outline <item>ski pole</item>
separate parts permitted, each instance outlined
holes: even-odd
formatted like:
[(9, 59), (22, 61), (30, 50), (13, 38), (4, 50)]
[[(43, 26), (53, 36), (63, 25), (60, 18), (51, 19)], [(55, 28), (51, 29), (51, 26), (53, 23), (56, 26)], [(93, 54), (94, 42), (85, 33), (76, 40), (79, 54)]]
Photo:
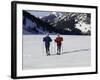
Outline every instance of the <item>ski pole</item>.
[(51, 42), (50, 49), (50, 53), (54, 52), (52, 50), (53, 44)]
[(63, 44), (62, 42), (62, 47), (61, 52), (63, 52)]
[(57, 53), (57, 47), (55, 42), (54, 45), (54, 52)]
[(44, 52), (45, 48), (44, 45), (45, 47), (45, 45), (43, 41), (42, 50), (43, 55), (45, 51)]

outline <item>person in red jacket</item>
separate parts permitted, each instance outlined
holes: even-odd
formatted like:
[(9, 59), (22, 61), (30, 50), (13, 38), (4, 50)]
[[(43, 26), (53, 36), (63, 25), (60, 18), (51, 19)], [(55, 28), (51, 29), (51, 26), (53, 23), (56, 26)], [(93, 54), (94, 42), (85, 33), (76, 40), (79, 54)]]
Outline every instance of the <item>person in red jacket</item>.
[(60, 37), (60, 34), (57, 34), (57, 36), (55, 40), (55, 41), (57, 44), (57, 54), (60, 55), (61, 53), (61, 44), (62, 46), (63, 37)]

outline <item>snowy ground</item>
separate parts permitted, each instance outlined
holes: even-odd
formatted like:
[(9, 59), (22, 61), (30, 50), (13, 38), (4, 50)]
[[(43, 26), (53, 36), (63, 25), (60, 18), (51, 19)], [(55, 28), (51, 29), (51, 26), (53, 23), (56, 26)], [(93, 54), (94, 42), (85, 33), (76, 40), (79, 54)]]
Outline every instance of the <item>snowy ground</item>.
[(65, 36), (62, 36), (64, 40), (63, 43), (62, 50), (62, 54), (60, 55), (56, 55), (56, 45), (54, 41), (54, 39), (56, 36), (51, 36), (52, 40), (53, 38), (53, 43), (52, 41), (50, 49), (51, 56), (46, 56), (44, 44), (42, 40), (45, 35), (39, 36), (41, 35), (23, 35), (23, 69), (32, 69), (47, 68), (51, 68), (68, 67), (81, 67), (90, 66), (91, 64), (91, 52), (90, 47), (91, 49), (91, 43), (90, 36), (67, 36), (69, 35)]

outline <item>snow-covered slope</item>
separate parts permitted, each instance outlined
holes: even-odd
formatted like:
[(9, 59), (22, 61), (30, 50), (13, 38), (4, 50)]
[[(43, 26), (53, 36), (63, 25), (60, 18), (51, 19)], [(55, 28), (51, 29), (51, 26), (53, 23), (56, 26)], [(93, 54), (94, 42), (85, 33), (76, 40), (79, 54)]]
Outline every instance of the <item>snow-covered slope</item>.
[(51, 56), (46, 56), (44, 44), (42, 40), (45, 35), (24, 35), (23, 38), (23, 69), (32, 69), (49, 68), (54, 68), (71, 67), (81, 67), (90, 66), (91, 64), (91, 45), (90, 36), (64, 36), (64, 35), (62, 36), (64, 40), (63, 43), (62, 47), (62, 51), (61, 55), (56, 55), (56, 43), (55, 45), (54, 40), (56, 36), (52, 35), (49, 36), (52, 38), (53, 42), (51, 43), (50, 50)]

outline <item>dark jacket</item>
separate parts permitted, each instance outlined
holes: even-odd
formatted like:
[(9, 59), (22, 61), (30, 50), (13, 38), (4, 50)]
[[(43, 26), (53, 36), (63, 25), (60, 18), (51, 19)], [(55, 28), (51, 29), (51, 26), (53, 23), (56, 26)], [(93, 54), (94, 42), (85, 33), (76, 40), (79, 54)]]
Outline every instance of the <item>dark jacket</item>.
[(52, 43), (52, 39), (48, 36), (47, 36), (43, 38), (44, 43), (45, 41), (45, 46), (49, 46), (50, 44), (51, 41)]

